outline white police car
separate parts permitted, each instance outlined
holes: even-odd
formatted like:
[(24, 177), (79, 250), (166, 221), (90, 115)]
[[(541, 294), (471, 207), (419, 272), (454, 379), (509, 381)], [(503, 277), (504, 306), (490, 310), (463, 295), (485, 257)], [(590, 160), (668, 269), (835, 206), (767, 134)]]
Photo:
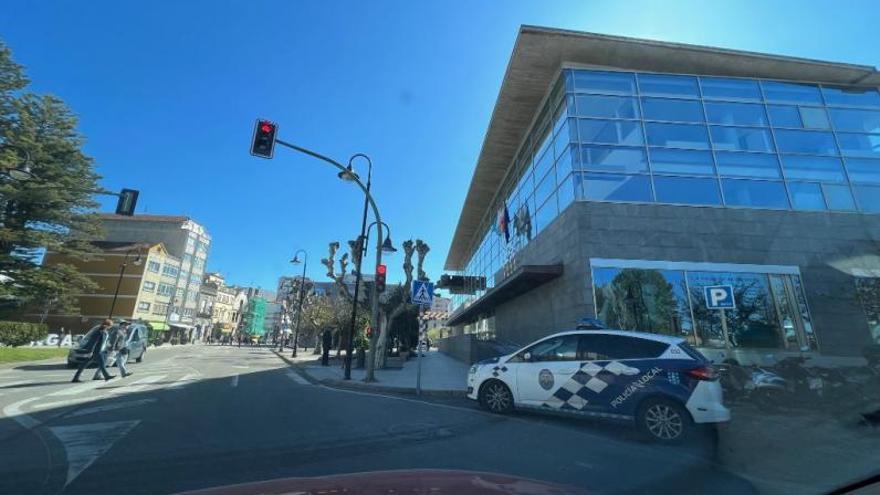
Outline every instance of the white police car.
[(730, 419), (730, 412), (722, 403), (722, 389), (708, 360), (681, 338), (638, 332), (610, 330), (579, 330), (559, 333), (546, 337), (511, 354), (479, 362), (470, 368), (468, 379), (468, 397), (493, 412), (506, 413), (515, 408), (534, 409), (547, 412), (635, 421), (636, 426), (651, 438), (663, 442), (674, 442), (684, 437), (693, 424), (726, 422)]

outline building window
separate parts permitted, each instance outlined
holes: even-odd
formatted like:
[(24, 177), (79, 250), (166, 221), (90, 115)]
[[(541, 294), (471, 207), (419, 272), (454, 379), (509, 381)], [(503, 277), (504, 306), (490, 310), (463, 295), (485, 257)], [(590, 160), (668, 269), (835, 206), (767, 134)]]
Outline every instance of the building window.
[(722, 179), (722, 188), (726, 204), (733, 206), (785, 209), (789, 207), (782, 182), (729, 179)]
[(672, 177), (654, 176), (654, 183), (656, 198), (658, 202), (700, 205), (721, 205), (717, 178)]
[(633, 175), (586, 173), (579, 174), (582, 183), (581, 190), (585, 199), (592, 200), (623, 201), (649, 202), (653, 200), (651, 191), (650, 180), (647, 175)]
[(174, 288), (172, 285), (164, 283), (160, 283), (158, 287), (158, 294), (166, 296), (171, 296), (174, 292)]
[(756, 80), (701, 77), (700, 81), (703, 97), (707, 99), (730, 100), (762, 101), (762, 94)]
[(709, 149), (709, 144), (708, 135), (705, 126), (701, 125), (658, 123), (651, 122), (645, 123), (648, 143), (651, 146), (656, 146), (673, 148)]
[(163, 268), (163, 274), (169, 276), (175, 277), (179, 274), (179, 270), (178, 268), (171, 265), (166, 264)]
[(155, 261), (149, 261), (148, 263), (148, 267), (147, 267), (150, 272), (156, 273), (160, 272), (161, 264)]
[(152, 292), (156, 289), (156, 284), (153, 282), (148, 281), (144, 281), (143, 286), (143, 290), (147, 292)]
[(152, 313), (154, 314), (163, 315), (167, 313), (169, 305), (167, 304), (160, 303), (156, 303), (153, 305), (153, 309)]
[(137, 311), (140, 312), (145, 312), (149, 311), (151, 304), (148, 302), (139, 302), (137, 307)]
[(650, 120), (674, 122), (693, 122), (700, 123), (704, 122), (703, 107), (699, 101), (689, 100), (682, 100), (663, 98), (642, 98), (642, 106), (646, 120)]
[[(675, 265), (675, 263), (645, 262), (646, 268), (640, 268), (638, 261), (627, 261), (626, 266), (595, 266), (615, 264), (613, 260), (594, 261), (592, 269), (596, 313), (609, 327), (684, 337), (692, 344), (712, 348), (758, 348), (799, 350), (805, 347), (815, 349), (816, 341), (800, 279), (795, 270), (788, 273), (735, 272), (711, 269), (713, 265), (706, 263), (679, 263), (683, 268), (654, 268), (649, 265)], [(723, 324), (721, 311), (708, 309), (705, 299), (704, 286), (729, 285), (733, 287), (736, 308), (725, 310)]]
[(639, 74), (638, 79), (639, 90), (641, 94), (648, 94), (670, 96), (677, 96), (699, 98), (699, 89), (696, 77), (680, 75), (646, 74)]
[(644, 149), (595, 145), (582, 145), (579, 147), (580, 153), (580, 168), (584, 170), (606, 172), (629, 173), (648, 172), (648, 162)]
[(705, 151), (683, 150), (672, 150), (666, 149), (653, 148), (649, 149), (652, 169), (655, 173), (694, 175), (715, 175), (715, 168), (713, 164), (712, 156), (711, 152)]

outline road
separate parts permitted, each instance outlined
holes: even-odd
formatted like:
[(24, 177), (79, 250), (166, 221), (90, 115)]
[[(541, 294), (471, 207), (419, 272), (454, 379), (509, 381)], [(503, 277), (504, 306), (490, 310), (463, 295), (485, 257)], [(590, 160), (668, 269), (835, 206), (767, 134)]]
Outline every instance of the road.
[(522, 414), (500, 417), (483, 412), (462, 398), (433, 401), (335, 389), (310, 383), (268, 349), (194, 345), (149, 350), (143, 363), (129, 365), (134, 374), (129, 378), (70, 384), (72, 373), (61, 364), (41, 363), (0, 370), (0, 494), (83, 494), (109, 490), (130, 494), (163, 493), (274, 478), (397, 469), (436, 468), (500, 472), (588, 488), (601, 493), (751, 493), (752, 485), (717, 466), (711, 435), (705, 434), (684, 446), (666, 447), (642, 442), (630, 428), (608, 424)]

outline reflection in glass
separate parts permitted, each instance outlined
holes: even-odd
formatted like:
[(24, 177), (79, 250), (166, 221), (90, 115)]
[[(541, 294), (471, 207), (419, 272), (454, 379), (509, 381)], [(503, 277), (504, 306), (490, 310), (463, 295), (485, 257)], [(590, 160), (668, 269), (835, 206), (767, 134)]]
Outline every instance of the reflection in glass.
[(834, 182), (844, 182), (845, 178), (842, 163), (838, 158), (807, 156), (785, 155), (782, 158), (786, 178), (791, 179), (814, 180)]
[(853, 183), (880, 184), (880, 160), (872, 159), (861, 159), (851, 158), (846, 160), (846, 166), (850, 179)]
[(648, 167), (644, 149), (640, 148), (628, 148), (593, 145), (581, 145), (580, 150), (580, 158), (581, 168), (587, 170), (617, 172), (647, 172)]
[(829, 109), (835, 130), (861, 132), (880, 132), (880, 111), (845, 109), (838, 109), (833, 108)]
[(761, 81), (766, 99), (771, 102), (806, 103), (817, 104), (822, 104), (822, 100), (820, 95), (818, 86), (811, 84), (804, 84), (773, 81)]
[(792, 130), (784, 130), (780, 129), (775, 131), (776, 142), (780, 152), (786, 153), (800, 153), (826, 155), (835, 155), (839, 153), (832, 134), (828, 132)]
[(749, 207), (756, 207), (780, 209), (788, 208), (788, 202), (782, 182), (772, 181), (759, 181), (735, 179), (722, 179), (722, 187), (726, 203), (729, 205)]
[(638, 106), (635, 98), (611, 96), (587, 95), (576, 95), (576, 101), (577, 115), (585, 117), (592, 117), (618, 119), (638, 119), (639, 115)]
[(593, 268), (593, 279), (598, 317), (611, 328), (629, 330), (635, 330), (682, 337), (686, 337), (690, 343), (694, 343), (693, 329), (687, 299), (683, 272), (668, 270), (604, 268)]
[(634, 146), (643, 144), (642, 130), (640, 122), (628, 121), (612, 121), (588, 119), (578, 119), (578, 126), (579, 134), (581, 142), (595, 143), (620, 144)]
[(697, 125), (656, 123), (650, 122), (645, 124), (649, 145), (673, 148), (684, 148), (709, 149), (708, 137), (705, 126)]
[(699, 101), (670, 99), (666, 98), (642, 98), (642, 107), (645, 120), (654, 120), (678, 122), (704, 122), (704, 118), (703, 109)]
[(576, 91), (617, 94), (635, 94), (635, 81), (633, 73), (574, 70), (573, 75), (574, 87)]
[(709, 122), (715, 124), (753, 126), (767, 126), (767, 118), (762, 104), (707, 102), (705, 105), (707, 117)]
[(880, 186), (853, 186), (853, 190), (860, 208), (864, 211), (874, 213), (880, 213)]
[(760, 89), (756, 80), (724, 78), (702, 77), (700, 81), (704, 99), (745, 100), (761, 101), (762, 98)]
[(680, 173), (688, 175), (714, 175), (715, 171), (713, 166), (712, 155), (710, 151), (678, 150), (655, 148), (650, 148), (651, 166), (654, 172), (663, 173)]
[(708, 309), (705, 301), (704, 286), (729, 285), (733, 287), (734, 299), (736, 307), (725, 311), (728, 343), (732, 347), (767, 348), (780, 348), (782, 341), (782, 329), (777, 317), (770, 292), (769, 282), (767, 274), (748, 273), (695, 272), (687, 272), (687, 278), (699, 344), (711, 347), (725, 347), (723, 329), (720, 317), (721, 311)]
[(717, 179), (711, 178), (677, 177), (654, 176), (654, 181), (656, 200), (660, 202), (700, 205), (716, 205), (721, 204)]
[(652, 198), (649, 177), (645, 175), (629, 175), (615, 174), (581, 173), (582, 189), (585, 199), (592, 200), (628, 201), (651, 202)]
[(837, 136), (841, 149), (842, 154), (846, 156), (874, 158), (880, 158), (880, 134), (859, 134), (838, 132)]
[(827, 205), (829, 209), (839, 211), (855, 211), (855, 205), (854, 200), (848, 185), (828, 184), (822, 184), (822, 187)]
[(767, 154), (751, 153), (717, 152), (715, 156), (719, 172), (722, 176), (732, 176), (766, 178), (777, 178), (781, 177), (779, 164), (776, 155)]
[(827, 105), (870, 107), (880, 108), (880, 92), (875, 88), (865, 88), (843, 87), (839, 88), (835, 87), (823, 86), (822, 91)]
[(820, 184), (816, 183), (789, 182), (788, 187), (793, 208), (801, 210), (825, 210), (825, 205)]
[(774, 151), (774, 147), (770, 134), (766, 129), (758, 128), (730, 127), (710, 126), (711, 134), (714, 148), (720, 150), (743, 151), (763, 151), (770, 152)]
[(651, 94), (673, 96), (688, 96), (696, 98), (699, 97), (698, 87), (696, 77), (679, 75), (647, 74), (638, 74), (638, 81), (641, 94)]

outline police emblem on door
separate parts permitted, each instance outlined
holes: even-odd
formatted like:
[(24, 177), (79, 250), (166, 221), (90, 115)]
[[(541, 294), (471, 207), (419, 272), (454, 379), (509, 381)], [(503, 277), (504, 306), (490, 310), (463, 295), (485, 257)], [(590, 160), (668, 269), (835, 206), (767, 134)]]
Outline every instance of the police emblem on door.
[(539, 373), (539, 384), (544, 390), (549, 390), (553, 387), (554, 383), (554, 377), (551, 371), (547, 369), (542, 369)]

